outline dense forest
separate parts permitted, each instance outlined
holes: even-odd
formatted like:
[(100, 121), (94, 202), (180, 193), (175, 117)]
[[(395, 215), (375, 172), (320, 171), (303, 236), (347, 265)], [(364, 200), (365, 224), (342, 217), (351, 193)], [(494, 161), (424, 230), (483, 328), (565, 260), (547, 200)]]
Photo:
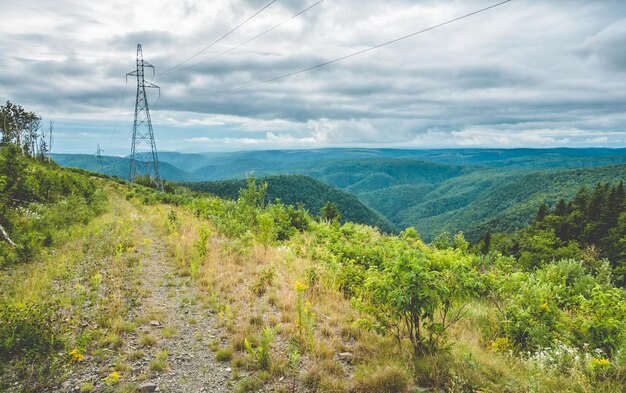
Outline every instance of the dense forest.
[(618, 184), (598, 183), (591, 193), (584, 185), (571, 200), (560, 199), (553, 208), (542, 203), (537, 212), (533, 224), (512, 235), (501, 234), (493, 235), (489, 233), (482, 237), (477, 247), (483, 251), (497, 251), (513, 256), (528, 269), (536, 268), (555, 259), (564, 258), (574, 258), (584, 260), (606, 260), (610, 262), (615, 282), (622, 286), (626, 285), (626, 202), (623, 182), (621, 180)]
[[(301, 175), (284, 175), (280, 176), (272, 176), (259, 179), (260, 182), (267, 184), (267, 192), (265, 197), (267, 201), (279, 201), (287, 205), (296, 206), (300, 204), (313, 215), (319, 215), (323, 207), (329, 202), (334, 203), (342, 214), (341, 222), (353, 222), (380, 228), (384, 232), (396, 232), (395, 227), (384, 218), (364, 205), (353, 195), (309, 177)], [(237, 199), (240, 190), (246, 187), (246, 180), (225, 180), (223, 181), (201, 182), (183, 183), (183, 185), (193, 190), (205, 192), (224, 198)]]

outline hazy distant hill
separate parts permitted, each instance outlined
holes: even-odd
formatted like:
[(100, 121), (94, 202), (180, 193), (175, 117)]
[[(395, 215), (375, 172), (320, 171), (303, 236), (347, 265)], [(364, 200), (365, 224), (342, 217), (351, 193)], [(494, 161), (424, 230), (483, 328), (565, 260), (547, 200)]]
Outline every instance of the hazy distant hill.
[[(247, 173), (253, 172), (258, 176), (293, 174), (306, 175), (355, 195), (368, 207), (384, 216), (399, 229), (415, 225), (424, 239), (429, 240), (445, 229), (454, 232), (463, 230), (470, 239), (474, 239), (489, 228), (494, 231), (515, 229), (526, 225), (543, 199), (551, 202), (560, 197), (570, 197), (579, 185), (611, 180), (625, 176), (626, 149), (569, 148), (547, 149), (441, 149), (427, 150), (332, 148), (308, 150), (278, 150), (188, 154), (172, 152), (163, 152), (159, 154), (163, 176), (172, 181), (243, 179)], [(61, 165), (78, 167), (98, 171), (94, 155), (66, 155), (54, 155)], [(126, 178), (128, 169), (128, 159), (116, 157), (105, 157), (104, 172)], [(302, 188), (303, 184), (290, 184)]]
[[(99, 165), (95, 156), (87, 154), (53, 154), (52, 157), (60, 166), (80, 168), (95, 172), (99, 172), (125, 179), (127, 179), (129, 172), (129, 159), (125, 157), (105, 156), (102, 157), (102, 167)], [(160, 161), (159, 166), (161, 175), (164, 179), (176, 181), (191, 181), (200, 180), (197, 176), (164, 161)]]
[(268, 175), (290, 173), (302, 173), (331, 161), (352, 159), (399, 158), (462, 166), (477, 166), (531, 168), (569, 168), (602, 166), (626, 163), (626, 149), (589, 148), (579, 149), (565, 148), (543, 149), (399, 149), (326, 148), (306, 150), (277, 150), (187, 154), (165, 152), (160, 154), (161, 160), (194, 173), (203, 179), (210, 180), (236, 178), (244, 178), (246, 172), (254, 171), (259, 175)]
[[(344, 220), (378, 227), (385, 232), (393, 232), (397, 229), (385, 218), (370, 209), (360, 202), (355, 196), (307, 176), (299, 175), (281, 175), (262, 178), (258, 181), (268, 183), (267, 201), (274, 201), (279, 198), (284, 204), (293, 205), (301, 203), (314, 215), (319, 215), (320, 209), (329, 201), (334, 202), (338, 207)], [(183, 184), (194, 190), (206, 192), (222, 197), (233, 199), (237, 198), (239, 190), (246, 187), (246, 180), (234, 180), (212, 181), (187, 183)]]

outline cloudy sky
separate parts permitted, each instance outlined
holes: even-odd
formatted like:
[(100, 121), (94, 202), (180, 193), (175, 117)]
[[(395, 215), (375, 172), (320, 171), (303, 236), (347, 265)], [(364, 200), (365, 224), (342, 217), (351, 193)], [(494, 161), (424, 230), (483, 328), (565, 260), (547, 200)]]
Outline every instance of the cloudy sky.
[(136, 84), (132, 78), (125, 85), (125, 74), (135, 67), (136, 44), (142, 42), (145, 59), (156, 67), (156, 77), (148, 79), (161, 87), (161, 96), (150, 90), (153, 123), (158, 149), (172, 151), (224, 151), (279, 148), (308, 148), (332, 146), (395, 147), (475, 147), (626, 146), (626, 1), (550, 0), (516, 0), (469, 18), (325, 67), (264, 84), (232, 90), (332, 60), (440, 23), (498, 2), (494, 1), (325, 0), (263, 36), (221, 55), (252, 37), (284, 21), (320, 0), (278, 0), (222, 41), (170, 71), (166, 71), (194, 55), (265, 6), (271, 0), (99, 1), (69, 0), (0, 0), (0, 101), (11, 100), (55, 123), (57, 152), (94, 152), (98, 143), (108, 155), (129, 153)]

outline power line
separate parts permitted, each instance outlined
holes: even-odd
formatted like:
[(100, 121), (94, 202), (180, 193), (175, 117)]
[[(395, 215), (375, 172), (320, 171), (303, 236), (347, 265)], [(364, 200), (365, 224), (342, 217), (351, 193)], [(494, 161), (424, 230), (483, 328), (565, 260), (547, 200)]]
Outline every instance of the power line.
[(278, 0), (272, 0), (272, 1), (256, 12), (248, 18), (229, 31), (213, 42), (191, 56), (163, 72), (161, 75), (164, 75), (170, 72), (176, 68), (186, 63), (204, 52), (225, 38), (266, 9)]
[(275, 81), (316, 69), (371, 51), (432, 30), (478, 14), (497, 7), (512, 1), (513, 0), (505, 0), (487, 7), (477, 10), (424, 29), (403, 36), (347, 55), (306, 68), (295, 71), (279, 76), (256, 82), (227, 89), (214, 91), (209, 93), (198, 94), (190, 96), (206, 96), (215, 94), (235, 91), (244, 89)]
[(125, 85), (123, 93), (117, 112), (116, 117), (116, 121), (114, 127), (114, 129), (111, 135), (109, 140), (109, 144), (111, 143), (114, 136), (117, 130), (119, 124), (120, 114), (123, 105), (127, 96), (128, 86), (128, 80), (126, 79)]
[(217, 54), (207, 59), (183, 68), (176, 71), (173, 73), (180, 71), (187, 70), (195, 67), (199, 65), (207, 63), (217, 58), (227, 54), (237, 49), (262, 36), (276, 29), (286, 23), (301, 15), (323, 2), (325, 0), (320, 0), (315, 3), (298, 12), (287, 19), (260, 33), (237, 45), (227, 50)]

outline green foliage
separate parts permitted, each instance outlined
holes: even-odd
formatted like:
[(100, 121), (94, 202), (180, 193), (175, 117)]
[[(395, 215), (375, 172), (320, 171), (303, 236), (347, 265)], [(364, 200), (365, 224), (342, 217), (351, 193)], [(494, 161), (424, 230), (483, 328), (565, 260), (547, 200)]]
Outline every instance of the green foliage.
[[(40, 126), (41, 120), (34, 112), (27, 112), (22, 106), (7, 101), (5, 105), (0, 106), (0, 128), (1, 134), (0, 145), (12, 145), (20, 149), (21, 152), (28, 156), (36, 156), (40, 136), (38, 131)], [(42, 153), (46, 150), (40, 150)]]
[[(394, 232), (395, 227), (382, 217), (364, 205), (354, 196), (307, 176), (297, 175), (285, 175), (262, 178), (263, 184), (267, 184), (266, 197), (268, 201), (280, 200), (280, 203), (288, 206), (292, 209), (289, 213), (292, 220), (292, 226), (304, 231), (309, 223), (303, 220), (305, 211), (314, 212), (320, 212), (326, 202), (333, 202), (342, 213), (343, 222), (356, 222), (378, 227), (385, 232)], [(191, 190), (206, 192), (225, 198), (236, 199), (239, 194), (239, 190), (246, 187), (246, 180), (225, 180), (208, 182), (185, 183)], [(279, 233), (279, 241), (281, 237)]]
[(195, 245), (197, 252), (198, 250), (198, 254), (201, 258), (206, 256), (207, 254), (207, 245), (210, 234), (210, 229), (206, 227), (201, 227), (199, 233), (199, 237), (195, 242), (194, 247)]
[(260, 337), (258, 346), (254, 347), (248, 340), (246, 337), (244, 340), (244, 345), (248, 353), (253, 356), (256, 361), (259, 368), (263, 370), (269, 370), (271, 365), (271, 356), (270, 352), (272, 343), (276, 334), (276, 330), (268, 327), (265, 327), (262, 332)]
[(13, 355), (25, 353), (30, 356), (41, 357), (46, 357), (63, 345), (58, 323), (60, 318), (57, 312), (59, 306), (51, 302), (43, 302), (23, 304), (6, 304), (0, 303), (0, 358), (8, 359)]
[(491, 274), (495, 301), (499, 309), (498, 320), (501, 337), (505, 337), (516, 351), (534, 353), (545, 348), (553, 348), (561, 343), (595, 355), (596, 349), (604, 356), (610, 357), (623, 347), (626, 337), (626, 294), (623, 290), (611, 286), (606, 275), (594, 274), (583, 262), (574, 260), (562, 260), (556, 263), (550, 263), (535, 271), (527, 272), (513, 270), (509, 272), (498, 269)]
[(373, 313), (380, 325), (396, 333), (398, 340), (406, 336), (410, 341), (417, 356), (436, 352), (446, 344), (446, 332), (450, 325), (458, 321), (464, 313), (461, 302), (476, 294), (481, 285), (480, 278), (472, 266), (473, 259), (464, 257), (464, 252), (457, 250), (443, 250), (433, 251), (423, 248), (419, 250), (404, 249), (393, 259), (385, 263), (382, 270), (370, 269), (365, 281), (363, 296), (368, 302), (366, 309)]
[(315, 227), (315, 243), (328, 254), (323, 258), (336, 261), (337, 275), (340, 286), (371, 319), (360, 321), (377, 332), (394, 335), (400, 344), (407, 338), (417, 356), (435, 352), (446, 346), (446, 330), (464, 315), (464, 302), (481, 292), (483, 285), (475, 265), (476, 257), (467, 252), (467, 243), (461, 235), (456, 236), (450, 247), (442, 249), (428, 247), (420, 239), (414, 228), (409, 228), (398, 237), (383, 236), (368, 228), (346, 223), (340, 228), (330, 225)]
[(53, 163), (43, 163), (23, 155), (18, 147), (12, 144), (5, 144), (0, 147), (0, 223), (5, 229), (16, 246), (12, 247), (4, 239), (0, 239), (0, 267), (20, 262), (29, 262), (43, 247), (48, 247), (58, 238), (62, 236), (62, 230), (75, 223), (84, 224), (103, 211), (106, 198), (104, 193), (98, 189), (94, 181), (79, 173), (60, 168)]
[(616, 282), (622, 286), (626, 284), (624, 274), (626, 263), (626, 240), (626, 203), (623, 182), (611, 186), (607, 183), (598, 183), (591, 195), (583, 185), (571, 201), (560, 200), (554, 211), (550, 211), (545, 205), (541, 205), (534, 223), (512, 235), (500, 235), (491, 248), (516, 257), (525, 269), (534, 269), (552, 261), (569, 258), (590, 260), (604, 257), (610, 261)]
[(198, 197), (190, 199), (189, 204), (198, 216), (211, 218), (220, 233), (230, 238), (243, 238), (247, 234), (251, 234), (262, 244), (268, 246), (273, 244), (277, 241), (286, 241), (296, 234), (309, 228), (311, 219), (302, 205), (295, 206), (286, 206), (278, 200), (270, 204), (266, 204), (267, 182), (258, 186), (254, 176), (250, 176), (247, 181), (247, 188), (241, 189), (239, 198), (235, 201), (212, 197)]
[(324, 221), (333, 222), (339, 223), (341, 219), (341, 214), (337, 206), (334, 202), (329, 201), (320, 209), (321, 217)]

